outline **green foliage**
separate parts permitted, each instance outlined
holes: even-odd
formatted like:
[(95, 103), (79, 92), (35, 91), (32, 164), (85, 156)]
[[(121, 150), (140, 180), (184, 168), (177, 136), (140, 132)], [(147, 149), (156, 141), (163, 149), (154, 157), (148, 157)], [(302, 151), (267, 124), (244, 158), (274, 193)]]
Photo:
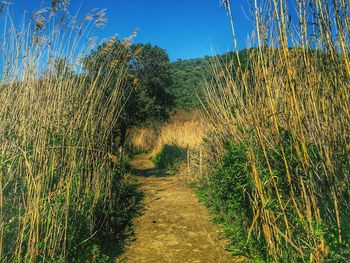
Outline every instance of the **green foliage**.
[[(143, 44), (129, 45), (122, 41), (114, 41), (112, 45), (108, 42), (104, 43), (88, 57), (84, 61), (85, 68), (91, 75), (100, 74), (102, 79), (104, 68), (107, 72), (111, 64), (116, 63), (126, 64), (128, 69), (127, 73), (128, 77), (124, 84), (126, 92), (123, 94), (125, 103), (120, 115), (115, 131), (119, 131), (119, 144), (124, 146), (127, 130), (134, 126), (138, 126), (168, 119), (168, 110), (173, 106), (173, 97), (169, 90), (172, 83), (172, 73), (168, 55), (165, 50), (150, 44)], [(121, 74), (117, 68), (110, 78), (110, 90), (114, 89), (115, 81)], [(99, 66), (91, 70), (88, 66), (93, 62)], [(123, 59), (116, 61), (116, 59), (120, 53), (124, 54)], [(107, 99), (110, 94), (105, 94)]]
[(190, 109), (199, 107), (200, 103), (197, 97), (197, 94), (203, 98), (204, 88), (204, 80), (210, 76), (211, 72), (211, 62), (209, 56), (204, 58), (193, 59), (187, 60), (177, 60), (171, 64), (172, 68), (172, 72), (174, 81), (171, 87), (171, 91), (175, 98), (175, 104), (177, 108)]
[(100, 246), (96, 244), (93, 244), (89, 246), (91, 247), (86, 248), (84, 252), (84, 253), (79, 252), (79, 257), (76, 258), (75, 261), (71, 261), (73, 262), (77, 262), (102, 263), (106, 263), (111, 262), (109, 256), (103, 253)]
[[(131, 73), (135, 76), (138, 81), (138, 86), (135, 93), (137, 95), (145, 100), (141, 105), (137, 105), (143, 116), (140, 116), (136, 124), (143, 124), (150, 121), (162, 121), (168, 118), (167, 110), (173, 105), (173, 98), (169, 90), (173, 80), (172, 75), (171, 68), (168, 55), (165, 50), (150, 44), (139, 44), (131, 46), (132, 54), (135, 54), (131, 64)], [(131, 101), (129, 104), (135, 108), (135, 104)], [(130, 114), (124, 115), (124, 117), (130, 119)]]
[[(217, 62), (222, 63), (231, 59), (233, 62), (231, 66), (234, 71), (237, 67), (237, 59), (235, 54), (231, 52), (222, 55), (212, 56), (205, 56), (204, 58), (200, 58), (185, 60), (177, 60), (171, 64), (171, 68), (173, 80), (170, 90), (175, 99), (175, 107), (183, 109), (192, 109), (201, 107), (200, 100), (205, 101), (204, 99), (205, 81), (211, 82), (213, 79), (213, 68)], [(241, 62), (243, 67), (247, 64), (248, 50), (243, 50), (239, 53)]]
[(252, 258), (259, 258), (264, 249), (262, 243), (253, 237), (248, 240), (248, 232), (253, 216), (249, 201), (249, 193), (253, 190), (253, 186), (249, 176), (250, 171), (248, 165), (248, 158), (246, 154), (246, 150), (247, 146), (243, 144), (239, 145), (228, 143), (226, 146), (227, 153), (225, 155), (221, 164), (214, 167), (213, 172), (207, 179), (203, 179), (198, 191), (199, 199), (207, 205), (214, 214), (214, 222), (223, 224), (224, 232), (231, 241), (231, 246), (227, 249), (235, 255), (243, 255)]
[(176, 171), (178, 170), (181, 163), (186, 160), (186, 150), (177, 146), (178, 145), (171, 145), (165, 144), (159, 153), (157, 153), (153, 160), (154, 162), (156, 167), (160, 169), (165, 169), (169, 170)]
[[(253, 194), (257, 190), (255, 184), (252, 180), (253, 174), (247, 155), (248, 145), (227, 143), (226, 148), (227, 152), (220, 164), (213, 167), (213, 171), (208, 178), (202, 179), (198, 192), (200, 198), (211, 210), (214, 214), (214, 222), (222, 224), (224, 231), (232, 242), (229, 251), (236, 255), (243, 255), (255, 259), (261, 259), (269, 261), (276, 259), (267, 253), (265, 239), (255, 231), (248, 233), (254, 218), (253, 213), (254, 209)], [(278, 179), (284, 177), (286, 172), (285, 163), (283, 159), (282, 147), (285, 155), (289, 156), (288, 163), (288, 168), (292, 176), (292, 183), (297, 185), (295, 174), (300, 173), (302, 168), (298, 160), (297, 153), (290, 134), (283, 132), (281, 146), (268, 148), (268, 158), (278, 189), (278, 196), (271, 184), (272, 178), (268, 168), (267, 160), (259, 147), (250, 145), (254, 150), (258, 157), (259, 166), (257, 167), (259, 175), (267, 201), (264, 208), (276, 214), (282, 214), (278, 199), (279, 197), (286, 205), (290, 199), (290, 188), (288, 182)], [(332, 199), (328, 189), (328, 183), (321, 179), (317, 182), (311, 181), (311, 177), (303, 179), (309, 187), (318, 187), (319, 203), (321, 210), (322, 219), (318, 221), (313, 221), (312, 226), (314, 238), (323, 237), (329, 246), (328, 262), (344, 262), (350, 255), (349, 244), (350, 246), (349, 230), (343, 227), (343, 241), (341, 245), (337, 239), (337, 223), (331, 212), (332, 206)], [(305, 231), (309, 226), (307, 221), (299, 219), (293, 207), (287, 205), (284, 209), (290, 223), (293, 227), (293, 242), (299, 246), (304, 246), (313, 239)], [(294, 248), (282, 238), (281, 244), (284, 248), (285, 253), (279, 256), (285, 261), (292, 261), (296, 259), (305, 260), (313, 251), (304, 247), (305, 257), (296, 254)], [(310, 160), (316, 167), (320, 160), (319, 150), (315, 145), (311, 144), (307, 147)], [(281, 232), (287, 230), (281, 216), (276, 221)], [(298, 204), (302, 201), (302, 189), (294, 189)], [(347, 226), (347, 219), (342, 218), (342, 225)], [(321, 171), (316, 171), (320, 178), (324, 178)], [(345, 214), (350, 214), (345, 212), (347, 207), (343, 207)], [(307, 173), (315, 172), (311, 170)]]

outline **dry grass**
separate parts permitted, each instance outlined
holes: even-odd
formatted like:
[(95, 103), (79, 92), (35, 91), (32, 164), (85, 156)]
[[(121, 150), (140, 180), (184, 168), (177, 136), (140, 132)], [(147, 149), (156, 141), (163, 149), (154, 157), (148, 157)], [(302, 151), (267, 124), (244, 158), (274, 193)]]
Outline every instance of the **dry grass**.
[(165, 125), (161, 128), (155, 144), (153, 148), (153, 153), (158, 153), (165, 144), (171, 145), (176, 145), (181, 148), (185, 149), (189, 148), (190, 149), (196, 149), (200, 147), (203, 143), (204, 133), (205, 129), (203, 124), (199, 121), (188, 121), (184, 122), (178, 122), (170, 123)]
[[(332, 253), (349, 238), (349, 193), (350, 177), (349, 173), (350, 161), (350, 111), (349, 80), (350, 76), (349, 45), (349, 21), (347, 1), (315, 1), (309, 6), (306, 1), (293, 1), (299, 21), (293, 25), (288, 19), (292, 6), (283, 0), (261, 2), (261, 6), (255, 1), (253, 16), (256, 23), (255, 35), (257, 48), (249, 52), (248, 67), (234, 69), (230, 63), (218, 63), (213, 69), (215, 79), (207, 85), (207, 117), (210, 123), (210, 136), (208, 148), (216, 149), (209, 156), (212, 160), (224, 153), (223, 142), (228, 141), (248, 145), (247, 153), (251, 172), (250, 177), (254, 190), (248, 193), (250, 202), (251, 213), (255, 216), (248, 233), (264, 240), (269, 255), (275, 262), (288, 255), (290, 260), (300, 259), (312, 262), (322, 262)], [(276, 153), (281, 165), (283, 172), (276, 170)], [(331, 232), (336, 238), (328, 238)], [(296, 48), (290, 49), (291, 42)], [(313, 21), (312, 26), (307, 21)]]
[[(18, 30), (13, 23), (8, 11), (3, 19), (5, 23), (3, 45), (3, 61), (0, 84), (1, 119), (0, 139), (0, 262), (65, 262), (83, 248), (87, 241), (97, 233), (102, 224), (100, 216), (106, 211), (112, 208), (118, 194), (113, 188), (116, 170), (115, 163), (117, 158), (110, 152), (110, 135), (122, 107), (124, 94), (128, 89), (122, 89), (126, 69), (119, 66), (120, 77), (115, 81), (115, 87), (106, 100), (104, 98), (109, 87), (109, 79), (116, 66), (110, 65), (109, 71), (91, 78), (85, 74), (75, 74), (74, 70), (81, 71), (81, 61), (90, 43), (85, 43), (86, 35), (105, 20), (102, 12), (90, 13), (80, 21), (74, 18), (66, 20), (65, 6), (61, 5), (54, 10), (44, 9), (37, 12), (31, 17), (30, 22)], [(66, 64), (72, 67), (57, 67), (57, 60), (64, 57)], [(95, 64), (91, 63), (87, 70), (97, 70)], [(94, 212), (99, 205), (100, 215)], [(121, 52), (120, 59), (124, 58)]]
[(192, 112), (188, 113), (180, 111), (172, 114), (170, 119), (168, 122), (152, 127), (148, 127), (136, 128), (131, 131), (129, 137), (128, 142), (128, 146), (138, 151), (152, 150), (152, 157), (161, 150), (164, 145), (176, 145), (181, 148), (186, 149), (198, 149), (203, 143), (205, 131), (205, 126), (199, 116), (199, 112)]
[(157, 129), (155, 128), (150, 128), (142, 127), (140, 128), (135, 128), (131, 130), (127, 142), (128, 147), (132, 149), (137, 152), (148, 151), (152, 149), (157, 139)]

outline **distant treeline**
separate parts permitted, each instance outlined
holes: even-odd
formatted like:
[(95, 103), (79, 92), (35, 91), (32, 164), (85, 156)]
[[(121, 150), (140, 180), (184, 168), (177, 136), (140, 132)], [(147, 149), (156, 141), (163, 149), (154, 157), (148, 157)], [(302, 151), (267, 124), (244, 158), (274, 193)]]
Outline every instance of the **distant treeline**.
[[(228, 52), (224, 54), (199, 58), (184, 60), (180, 59), (171, 63), (171, 72), (173, 81), (168, 91), (173, 95), (174, 102), (174, 106), (179, 109), (184, 109), (188, 110), (202, 107), (201, 103), (205, 103), (204, 92), (206, 84), (217, 81), (216, 75), (220, 75), (219, 69), (227, 74), (229, 73), (233, 76), (237, 73), (242, 72), (246, 72), (249, 76), (248, 80), (253, 81), (254, 75), (251, 68), (255, 68), (252, 62), (259, 54), (258, 48), (250, 48), (244, 49), (238, 52), (240, 66), (238, 61), (236, 52)], [(327, 51), (315, 50), (311, 48), (306, 49), (301, 47), (290, 47), (289, 50), (295, 59), (299, 60), (299, 74), (304, 74), (303, 70), (306, 66), (301, 58), (305, 54), (318, 70), (327, 71), (334, 69), (333, 59), (337, 60), (341, 63), (342, 54), (332, 54)], [(278, 54), (278, 49), (262, 48), (262, 54), (274, 52), (275, 56), (268, 61), (262, 62), (268, 65), (275, 65)]]
[[(236, 54), (233, 52), (229, 52), (221, 55), (211, 56), (206, 56), (202, 58), (198, 58), (185, 60), (180, 59), (170, 64), (172, 67), (173, 83), (171, 87), (171, 93), (173, 93), (175, 100), (175, 104), (177, 108), (190, 109), (201, 107), (199, 98), (203, 98), (204, 92), (205, 82), (213, 80), (213, 66), (218, 62), (226, 63), (232, 61), (232, 68), (237, 68), (238, 64)], [(248, 50), (245, 49), (239, 52), (240, 59), (243, 66), (246, 65)]]

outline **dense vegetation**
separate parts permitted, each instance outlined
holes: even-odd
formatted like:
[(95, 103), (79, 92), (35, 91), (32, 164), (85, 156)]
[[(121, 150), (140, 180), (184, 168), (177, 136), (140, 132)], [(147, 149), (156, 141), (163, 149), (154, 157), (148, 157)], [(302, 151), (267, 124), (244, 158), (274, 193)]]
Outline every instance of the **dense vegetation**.
[[(217, 220), (224, 224), (226, 232), (232, 240), (232, 251), (249, 256), (254, 256), (265, 261), (282, 262), (347, 262), (350, 257), (349, 196), (350, 174), (349, 135), (350, 127), (349, 108), (349, 72), (348, 27), (344, 25), (349, 22), (347, 5), (342, 1), (332, 1), (329, 5), (315, 0), (310, 6), (300, 0), (297, 5), (298, 25), (295, 30), (289, 31), (294, 25), (290, 18), (289, 1), (269, 1), (262, 9), (256, 1), (253, 9), (262, 11), (253, 13), (256, 24), (256, 49), (248, 51), (248, 64), (232, 68), (229, 63), (217, 63), (213, 70), (215, 80), (206, 86), (206, 116), (210, 124), (205, 148), (209, 149), (206, 160), (211, 163), (207, 177), (202, 181), (201, 196), (217, 215)], [(223, 1), (231, 17), (230, 1)], [(313, 26), (307, 23), (311, 18)]]
[(194, 108), (198, 108), (201, 106), (199, 101), (198, 96), (203, 98), (204, 88), (204, 80), (210, 75), (211, 71), (211, 64), (212, 60), (208, 57), (203, 58), (194, 59), (186, 60), (177, 60), (171, 64), (172, 68), (173, 84), (171, 87), (171, 92), (174, 94), (176, 106), (179, 108), (190, 109)]
[(148, 45), (131, 45), (131, 39), (117, 40), (113, 37), (94, 51), (92, 43), (95, 38), (85, 34), (104, 24), (105, 20), (104, 11), (93, 10), (80, 19), (76, 17), (70, 18), (67, 1), (52, 1), (51, 7), (38, 10), (18, 30), (12, 22), (10, 7), (1, 2), (0, 10), (5, 12), (0, 18), (5, 26), (1, 57), (3, 61), (0, 73), (0, 98), (2, 105), (0, 112), (1, 125), (0, 138), (0, 262), (108, 262), (105, 245), (112, 241), (114, 248), (108, 248), (108, 255), (121, 245), (132, 218), (137, 211), (139, 195), (136, 182), (128, 169), (126, 153), (117, 150), (117, 138), (122, 136), (121, 126), (138, 124), (152, 118), (164, 119), (172, 99), (165, 90), (170, 84), (168, 56), (162, 49)]
[[(309, 5), (297, 0), (298, 27), (291, 22), (288, 0), (267, 1), (262, 8), (255, 1), (256, 43), (255, 48), (213, 57), (170, 63), (165, 50), (149, 44), (133, 45), (129, 39), (119, 40), (112, 38), (95, 49), (83, 40), (92, 38), (84, 35), (105, 22), (104, 12), (94, 10), (77, 22), (77, 17), (68, 20), (67, 1), (52, 1), (51, 7), (37, 11), (19, 31), (10, 22), (4, 33), (0, 87), (1, 110), (0, 147), (0, 262), (106, 262), (108, 257), (103, 250), (103, 243), (112, 238), (120, 243), (137, 208), (137, 187), (127, 168), (127, 159), (122, 149), (131, 127), (164, 122), (173, 107), (187, 109), (202, 107), (202, 122), (167, 123), (152, 131), (155, 164), (161, 169), (176, 168), (188, 157), (188, 172), (199, 173), (199, 196), (213, 212), (216, 221), (223, 224), (225, 232), (232, 241), (230, 249), (233, 253), (260, 260), (279, 262), (347, 262), (350, 257), (350, 107), (349, 83), (350, 73), (349, 47), (350, 21), (347, 1), (336, 0), (326, 4), (318, 0)], [(199, 169), (191, 167), (195, 161), (195, 154), (186, 155), (186, 150), (199, 152)], [(0, 10), (8, 10), (2, 20), (11, 21), (10, 12), (2, 2)], [(224, 4), (232, 21), (230, 1), (226, 0)]]
[[(207, 82), (214, 81), (213, 76), (213, 68), (218, 63), (223, 65), (226, 64), (230, 64), (231, 69), (235, 69), (238, 67), (238, 63), (236, 55), (234, 52), (229, 52), (221, 55), (207, 56), (200, 58), (184, 60), (181, 59), (171, 63), (171, 73), (173, 80), (170, 90), (175, 99), (175, 106), (178, 108), (189, 110), (201, 108), (206, 102), (205, 97), (205, 86)], [(239, 52), (240, 62), (243, 68), (247, 66), (247, 58), (248, 50), (244, 49)]]
[[(148, 125), (164, 121), (168, 119), (168, 111), (174, 104), (173, 96), (170, 91), (170, 87), (173, 81), (171, 73), (171, 69), (168, 54), (162, 49), (157, 46), (153, 46), (150, 44), (134, 44), (119, 40), (112, 43), (108, 42), (102, 44), (84, 60), (84, 65), (88, 65), (92, 62), (97, 65), (95, 72), (88, 72), (91, 77), (99, 75), (102, 80), (105, 71), (109, 72), (109, 65), (112, 63), (123, 66), (127, 69), (127, 76), (126, 85), (131, 88), (129, 93), (126, 93), (124, 99), (125, 103), (120, 113), (119, 120), (113, 130), (113, 131), (118, 138), (117, 147), (124, 146), (127, 135), (131, 128), (137, 126)], [(120, 70), (114, 70), (110, 77), (110, 82), (113, 83), (120, 77)], [(123, 64), (118, 63), (118, 54), (124, 53)], [(110, 92), (113, 91), (113, 85), (110, 84), (110, 89), (104, 95), (106, 99), (110, 96)], [(108, 52), (102, 52), (100, 51), (108, 48)]]

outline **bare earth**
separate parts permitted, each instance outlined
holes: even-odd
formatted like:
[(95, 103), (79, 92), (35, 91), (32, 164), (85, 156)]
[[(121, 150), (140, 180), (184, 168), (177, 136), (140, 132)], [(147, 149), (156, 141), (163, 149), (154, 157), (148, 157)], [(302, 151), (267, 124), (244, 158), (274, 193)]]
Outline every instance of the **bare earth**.
[(243, 262), (242, 259), (232, 257), (229, 253), (225, 251), (225, 242), (219, 239), (219, 234), (216, 226), (209, 221), (209, 216), (205, 208), (198, 203), (196, 198), (192, 192), (178, 176), (166, 176), (154, 168), (153, 164), (149, 159), (149, 155), (144, 154), (136, 157), (132, 162), (132, 166), (136, 170), (142, 190), (144, 193), (144, 207), (143, 214), (134, 220), (134, 238), (126, 248), (124, 253), (118, 258), (116, 262), (132, 263), (155, 262), (159, 263), (172, 262), (210, 263), (229, 262)]

